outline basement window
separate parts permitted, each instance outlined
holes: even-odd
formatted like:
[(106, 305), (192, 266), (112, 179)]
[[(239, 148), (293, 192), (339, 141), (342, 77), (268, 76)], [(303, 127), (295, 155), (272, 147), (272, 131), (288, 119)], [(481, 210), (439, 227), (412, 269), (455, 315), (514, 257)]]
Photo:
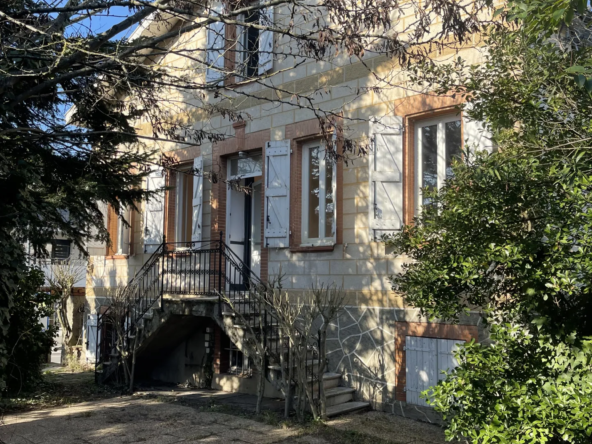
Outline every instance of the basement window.
[(231, 374), (243, 376), (251, 376), (252, 372), (250, 358), (247, 356), (240, 350), (231, 342), (228, 350), (229, 354), (229, 368), (228, 373)]

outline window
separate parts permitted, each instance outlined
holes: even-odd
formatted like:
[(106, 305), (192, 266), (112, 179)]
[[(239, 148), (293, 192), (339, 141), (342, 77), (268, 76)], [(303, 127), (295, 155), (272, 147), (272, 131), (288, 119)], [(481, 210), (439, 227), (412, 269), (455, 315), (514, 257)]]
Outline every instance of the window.
[(311, 244), (318, 245), (335, 243), (336, 227), (336, 209), (335, 198), (336, 184), (335, 163), (330, 159), (326, 158), (326, 152), (323, 144), (317, 142), (303, 146), (302, 210), (302, 240), (304, 244)]
[(176, 173), (176, 200), (175, 204), (176, 210), (175, 221), (176, 219), (175, 236), (175, 242), (181, 243), (178, 247), (184, 247), (183, 243), (191, 241), (192, 222), (193, 182), (194, 178), (193, 174), (189, 174), (189, 170)]
[(439, 189), (452, 174), (451, 166), (455, 158), (460, 158), (462, 154), (462, 136), (461, 119), (455, 116), (421, 122), (416, 125), (416, 162), (417, 168), (416, 181), (416, 200), (424, 205), (430, 205), (429, 198), (422, 198), (422, 189), (429, 190)]
[[(117, 218), (116, 255), (122, 255), (129, 254), (130, 237), (130, 233), (129, 226), (126, 226), (121, 217)], [(130, 223), (130, 212), (126, 209), (122, 209), (122, 216)]]
[(121, 216), (123, 216), (131, 225), (131, 212), (127, 209), (122, 209), (120, 215), (118, 215), (114, 208), (110, 204), (108, 208), (107, 227), (110, 239), (110, 243), (107, 247), (106, 256), (119, 255), (125, 255), (130, 254), (130, 227), (125, 225)]
[(231, 342), (230, 343), (229, 354), (229, 368), (228, 373), (238, 375), (250, 375), (252, 374), (250, 362), (250, 358), (241, 351)]
[[(259, 30), (255, 28), (249, 27), (237, 26), (237, 56), (238, 72), (241, 76), (249, 78), (258, 75), (259, 57)], [(260, 14), (258, 10), (250, 12), (247, 16), (243, 15), (239, 16), (239, 20), (245, 23), (258, 25), (260, 21)]]

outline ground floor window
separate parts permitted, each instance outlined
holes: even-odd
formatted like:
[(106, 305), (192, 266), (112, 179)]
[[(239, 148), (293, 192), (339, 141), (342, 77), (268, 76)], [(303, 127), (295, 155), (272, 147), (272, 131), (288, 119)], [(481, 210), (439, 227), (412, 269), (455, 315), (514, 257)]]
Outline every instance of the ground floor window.
[(319, 142), (303, 145), (302, 186), (302, 243), (317, 245), (335, 243), (336, 227), (336, 221), (335, 217), (336, 211), (335, 199), (336, 183), (335, 164), (331, 158), (327, 155), (324, 145)]
[(194, 178), (189, 169), (189, 168), (178, 171), (176, 177), (176, 200), (175, 204), (176, 208), (176, 219), (175, 242), (181, 243), (177, 247), (185, 247), (184, 243), (188, 243), (191, 241), (192, 219), (192, 212), (193, 184)]
[(229, 368), (228, 373), (236, 375), (248, 375), (250, 376), (252, 372), (250, 358), (247, 356), (240, 350), (230, 341), (230, 347), (227, 349), (229, 353)]
[(429, 199), (421, 196), (423, 190), (432, 190), (439, 189), (452, 174), (451, 167), (454, 159), (460, 157), (462, 152), (462, 123), (460, 117), (454, 115), (432, 120), (427, 120), (416, 123), (416, 158), (417, 172), (415, 181), (417, 201), (424, 205), (430, 205)]

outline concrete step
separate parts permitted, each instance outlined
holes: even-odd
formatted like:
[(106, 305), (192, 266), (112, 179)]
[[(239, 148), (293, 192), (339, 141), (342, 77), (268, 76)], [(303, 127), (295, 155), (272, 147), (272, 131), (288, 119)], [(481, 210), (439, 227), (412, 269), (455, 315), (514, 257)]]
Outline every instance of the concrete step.
[[(310, 359), (312, 360), (307, 360), (306, 366), (313, 366), (318, 365), (320, 361), (317, 359)], [(268, 366), (268, 369), (277, 371), (281, 371), (281, 366), (278, 364), (273, 364)]]
[[(341, 374), (337, 373), (327, 372), (323, 375), (323, 385), (326, 391), (333, 388), (338, 387), (341, 378)], [(318, 390), (318, 385), (316, 380), (313, 385), (313, 390)], [(308, 383), (313, 383), (313, 379), (309, 377)]]
[(338, 405), (347, 403), (353, 400), (353, 394), (355, 393), (355, 389), (347, 387), (335, 387), (325, 391), (327, 407), (337, 406)]
[(326, 413), (328, 418), (336, 417), (337, 416), (354, 412), (366, 410), (366, 409), (370, 408), (370, 403), (364, 402), (356, 402), (352, 401), (341, 404), (332, 406), (327, 408)]

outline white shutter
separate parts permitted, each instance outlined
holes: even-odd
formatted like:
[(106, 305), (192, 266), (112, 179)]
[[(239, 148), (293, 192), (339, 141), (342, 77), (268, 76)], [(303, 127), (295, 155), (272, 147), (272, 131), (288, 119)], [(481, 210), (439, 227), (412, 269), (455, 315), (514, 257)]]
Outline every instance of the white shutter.
[[(206, 82), (215, 82), (221, 80), (224, 76), (224, 69), (225, 37), (225, 24), (222, 22), (213, 22), (208, 25), (207, 30), (206, 57), (207, 68), (206, 73)], [(221, 6), (210, 11), (214, 15), (220, 15)]]
[(163, 170), (159, 168), (152, 171), (147, 178), (147, 187), (148, 191), (161, 190), (148, 200), (146, 204), (144, 232), (144, 251), (147, 253), (153, 253), (163, 241), (164, 217), (164, 197), (165, 175)]
[(454, 340), (406, 336), (405, 354), (406, 358), (406, 402), (412, 404), (428, 406), (427, 400), (420, 397), (421, 393), (437, 385), (438, 381), (447, 378), (442, 372), (450, 372), (459, 365), (454, 356), (454, 352), (463, 341)]
[(406, 395), (407, 403), (425, 406), (429, 406), (426, 400), (420, 397), (421, 393), (436, 385), (438, 381), (437, 369), (437, 339), (429, 338), (406, 336)]
[[(90, 256), (105, 256), (106, 252), (106, 243), (101, 241), (93, 240), (88, 240), (85, 245)], [(107, 223), (108, 205), (106, 202), (98, 202), (97, 205), (99, 209), (103, 215), (103, 219), (104, 227), (107, 227)], [(98, 235), (98, 230), (94, 228), (90, 230), (92, 235)]]
[[(201, 155), (194, 159), (193, 195), (192, 200), (192, 227), (191, 238), (192, 242), (200, 242), (202, 239), (202, 222), (203, 200), (203, 159)], [(199, 247), (199, 245), (195, 245), (192, 247)]]
[[(463, 113), (463, 136), (465, 144), (465, 149), (473, 150), (486, 150), (493, 153), (493, 144), (490, 131), (486, 129), (482, 122), (473, 120), (468, 117), (465, 110)], [(466, 107), (470, 109), (472, 104), (467, 104)]]
[(88, 364), (94, 364), (96, 360), (97, 341), (98, 315), (96, 314), (88, 314), (87, 320), (86, 331), (86, 343), (87, 345), (85, 354), (86, 360)]
[(384, 234), (401, 229), (403, 224), (403, 182), (404, 178), (403, 169), (403, 122), (401, 117), (395, 116), (380, 117), (371, 119), (370, 129), (372, 136), (372, 141), (369, 159), (370, 206), (369, 210), (371, 238), (377, 240)]
[(459, 365), (458, 362), (454, 356), (454, 354), (458, 348), (458, 346), (464, 343), (464, 341), (442, 339), (438, 339), (438, 379), (442, 380), (446, 379), (446, 374), (442, 373), (443, 372), (449, 373), (453, 370)]
[(289, 218), (290, 214), (289, 201), (290, 167), (290, 140), (284, 140), (282, 141), (271, 141), (266, 143), (265, 156), (265, 213), (264, 217), (265, 223), (265, 247), (285, 248), (289, 247)]
[[(273, 66), (273, 32), (269, 30), (260, 30), (259, 39), (259, 53), (258, 55), (259, 59), (258, 74), (261, 75), (271, 70)], [(260, 24), (263, 26), (269, 27), (273, 26), (273, 7), (269, 7), (260, 9)]]

